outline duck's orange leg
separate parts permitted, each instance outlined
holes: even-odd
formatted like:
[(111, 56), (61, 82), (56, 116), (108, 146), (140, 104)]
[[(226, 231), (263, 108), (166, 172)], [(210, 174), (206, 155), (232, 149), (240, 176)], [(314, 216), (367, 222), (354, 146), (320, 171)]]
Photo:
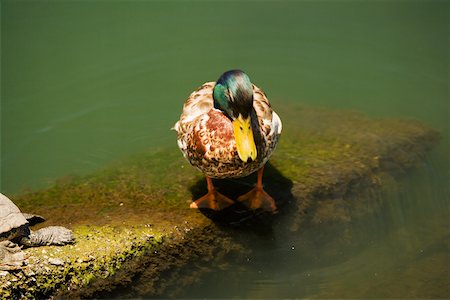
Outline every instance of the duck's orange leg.
[(223, 195), (217, 192), (210, 177), (206, 177), (207, 183), (208, 193), (190, 204), (190, 208), (206, 208), (214, 210), (221, 210), (235, 203), (234, 201)]
[(237, 200), (241, 202), (249, 208), (254, 210), (259, 209), (273, 213), (277, 213), (277, 208), (274, 199), (264, 191), (263, 187), (262, 182), (263, 171), (264, 167), (262, 167), (258, 170), (257, 177), (257, 181), (256, 186), (252, 190), (245, 194), (240, 196)]

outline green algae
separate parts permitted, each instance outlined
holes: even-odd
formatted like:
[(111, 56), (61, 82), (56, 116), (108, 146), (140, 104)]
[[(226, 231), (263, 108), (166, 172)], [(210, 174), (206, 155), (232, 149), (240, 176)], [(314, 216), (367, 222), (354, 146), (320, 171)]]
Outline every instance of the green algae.
[(154, 251), (162, 242), (164, 236), (147, 226), (118, 227), (106, 226), (78, 226), (74, 231), (76, 244), (59, 247), (47, 247), (31, 248), (26, 250), (28, 258), (26, 264), (22, 269), (5, 276), (2, 281), (2, 296), (16, 298), (45, 298), (51, 296), (56, 290), (70, 290), (89, 285), (96, 280), (112, 276), (121, 268), (122, 264), (130, 260), (137, 259), (148, 251)]
[[(176, 149), (171, 151), (163, 150), (137, 156), (90, 176), (82, 177), (65, 178), (46, 190), (28, 193), (15, 198), (23, 211), (31, 211), (51, 217), (48, 223), (65, 225), (88, 224), (96, 225), (109, 224), (138, 224), (145, 222), (148, 216), (168, 210), (183, 210), (190, 197), (188, 186), (182, 183), (192, 181), (202, 176), (189, 168), (184, 169), (188, 165)], [(167, 170), (172, 170), (173, 174)], [(147, 221), (152, 223), (152, 219)], [(164, 163), (162, 158), (166, 159)]]
[[(53, 224), (68, 226), (74, 230), (77, 240), (76, 244), (63, 247), (45, 247), (26, 250), (30, 258), (24, 269), (0, 279), (3, 294), (18, 298), (46, 297), (57, 294), (82, 297), (107, 295), (114, 285), (122, 286), (133, 280), (133, 274), (151, 272), (145, 278), (156, 278), (146, 290), (146, 294), (160, 294), (176, 281), (191, 282), (190, 276), (181, 277), (170, 270), (187, 266), (194, 261), (217, 262), (217, 249), (230, 253), (246, 252), (238, 243), (225, 234), (219, 227), (233, 223), (243, 225), (233, 212), (220, 214), (220, 223), (216, 215), (204, 215), (189, 208), (189, 202), (206, 191), (203, 176), (188, 164), (175, 146), (170, 149), (158, 149), (136, 155), (88, 176), (63, 178), (47, 189), (26, 193), (11, 197), (22, 211), (37, 213), (49, 218), (42, 226)], [(292, 231), (299, 230), (306, 223), (347, 222), (356, 215), (372, 213), (361, 200), (349, 196), (362, 190), (369, 194), (393, 178), (386, 173), (398, 173), (417, 164), (440, 137), (435, 131), (415, 121), (395, 120), (375, 120), (354, 112), (331, 112), (326, 110), (286, 105), (279, 113), (283, 121), (283, 135), (277, 150), (266, 168), (264, 179), (266, 190), (275, 198), (281, 214), (272, 218), (282, 219)], [(232, 199), (250, 189), (256, 180), (254, 175), (238, 181), (223, 180), (216, 182), (217, 188)], [(55, 266), (47, 263), (50, 257), (59, 258), (65, 263), (61, 266)], [(139, 263), (153, 267), (140, 271)], [(140, 291), (136, 291), (128, 297), (139, 295)], [(248, 214), (246, 219), (254, 219), (254, 215)]]

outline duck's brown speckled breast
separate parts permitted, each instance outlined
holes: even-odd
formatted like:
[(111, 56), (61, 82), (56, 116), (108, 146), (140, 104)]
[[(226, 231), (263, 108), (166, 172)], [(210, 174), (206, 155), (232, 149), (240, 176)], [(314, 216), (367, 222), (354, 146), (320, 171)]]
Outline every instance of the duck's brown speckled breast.
[(254, 172), (265, 163), (258, 159), (253, 162), (247, 163), (240, 160), (237, 152), (233, 129), (231, 122), (223, 113), (215, 109), (211, 109), (206, 115), (201, 118), (195, 127), (192, 132), (191, 142), (186, 143), (189, 145), (186, 150), (187, 157), (190, 163), (199, 169), (209, 177), (217, 178), (242, 177)]

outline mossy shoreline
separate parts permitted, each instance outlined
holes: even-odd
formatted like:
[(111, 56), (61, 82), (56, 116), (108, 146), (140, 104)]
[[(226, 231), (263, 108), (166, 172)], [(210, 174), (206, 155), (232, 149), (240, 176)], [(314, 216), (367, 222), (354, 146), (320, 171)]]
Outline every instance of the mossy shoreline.
[[(62, 247), (43, 247), (26, 249), (28, 260), (23, 268), (0, 277), (1, 296), (14, 298), (85, 297), (135, 297), (141, 295), (163, 295), (192, 283), (197, 275), (252, 250), (233, 237), (258, 228), (270, 228), (274, 222), (293, 232), (299, 231), (304, 226), (317, 226), (329, 222), (348, 222), (357, 217), (371, 212), (361, 199), (366, 199), (386, 182), (420, 163), (439, 138), (439, 133), (414, 120), (371, 119), (359, 113), (331, 111), (300, 106), (288, 106), (279, 112), (284, 126), (282, 139), (266, 170), (264, 181), (266, 190), (275, 198), (280, 212), (275, 217), (248, 211), (238, 205), (220, 213), (202, 212), (189, 209), (189, 200), (205, 193), (206, 187), (202, 174), (190, 167), (176, 148), (154, 150), (148, 153), (137, 155), (89, 176), (62, 179), (49, 188), (9, 197), (24, 211), (41, 214), (49, 219), (42, 226), (58, 224), (73, 228), (77, 243)], [(218, 189), (232, 199), (250, 189), (255, 180), (253, 175), (241, 180), (225, 180), (216, 182)], [(146, 284), (130, 284), (146, 280)]]

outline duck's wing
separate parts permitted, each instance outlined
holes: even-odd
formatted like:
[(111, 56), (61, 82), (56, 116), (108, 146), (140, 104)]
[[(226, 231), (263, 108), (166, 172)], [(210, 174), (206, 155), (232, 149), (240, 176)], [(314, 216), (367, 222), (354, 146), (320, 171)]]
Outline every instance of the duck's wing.
[(192, 92), (185, 102), (183, 106), (183, 110), (179, 121), (175, 124), (174, 129), (179, 133), (186, 132), (184, 127), (190, 124), (194, 120), (200, 116), (208, 113), (213, 107), (213, 99), (212, 95), (215, 82), (208, 82), (200, 86), (196, 91)]
[(275, 135), (279, 135), (281, 133), (282, 127), (281, 121), (279, 117), (273, 110), (268, 99), (265, 94), (261, 89), (254, 85), (253, 84), (254, 101), (253, 105), (258, 119), (259, 126), (264, 137), (271, 137)]
[(187, 147), (189, 143), (192, 143), (194, 129), (199, 123), (201, 118), (207, 117), (208, 113), (213, 107), (213, 99), (212, 95), (215, 82), (208, 82), (200, 86), (196, 91), (192, 92), (184, 103), (182, 113), (179, 120), (172, 129), (177, 130), (178, 137), (177, 141), (179, 147), (186, 157), (187, 154)]

